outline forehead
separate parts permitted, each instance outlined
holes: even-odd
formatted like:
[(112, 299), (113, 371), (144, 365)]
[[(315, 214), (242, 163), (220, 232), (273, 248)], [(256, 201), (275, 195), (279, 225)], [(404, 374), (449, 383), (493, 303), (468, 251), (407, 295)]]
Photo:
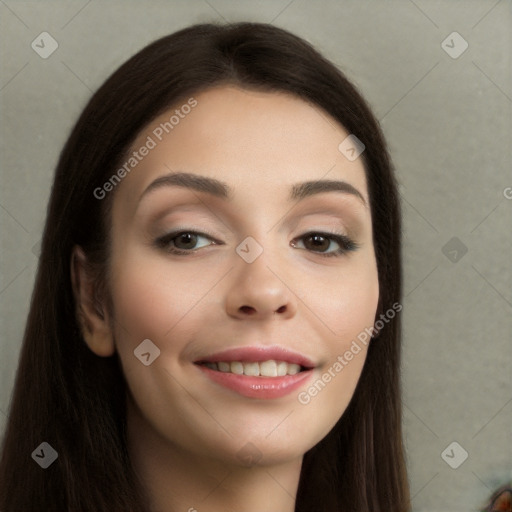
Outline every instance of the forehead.
[(135, 204), (144, 190), (153, 180), (171, 172), (191, 172), (218, 179), (228, 183), (247, 198), (256, 194), (262, 197), (274, 197), (281, 188), (287, 195), (292, 184), (303, 181), (325, 179), (344, 180), (356, 187), (368, 203), (364, 167), (361, 158), (349, 162), (337, 147), (350, 133), (321, 108), (290, 94), (279, 92), (265, 92), (242, 89), (232, 86), (219, 86), (183, 99), (153, 121), (140, 133), (131, 147), (130, 154), (145, 146), (151, 147), (122, 181), (119, 191), (127, 202)]

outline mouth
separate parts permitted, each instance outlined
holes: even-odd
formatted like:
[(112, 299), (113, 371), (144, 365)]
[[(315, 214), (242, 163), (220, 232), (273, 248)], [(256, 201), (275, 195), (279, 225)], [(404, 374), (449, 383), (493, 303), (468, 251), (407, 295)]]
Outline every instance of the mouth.
[(312, 369), (295, 363), (289, 363), (285, 361), (268, 360), (261, 362), (239, 361), (200, 362), (195, 363), (215, 371), (239, 375), (243, 375), (255, 377), (283, 377), (289, 375), (295, 375), (298, 373)]
[(308, 358), (300, 354), (285, 349), (264, 347), (248, 347), (225, 351), (193, 362), (203, 374), (216, 384), (249, 398), (269, 399), (282, 397), (289, 394), (303, 384), (311, 376), (316, 365)]

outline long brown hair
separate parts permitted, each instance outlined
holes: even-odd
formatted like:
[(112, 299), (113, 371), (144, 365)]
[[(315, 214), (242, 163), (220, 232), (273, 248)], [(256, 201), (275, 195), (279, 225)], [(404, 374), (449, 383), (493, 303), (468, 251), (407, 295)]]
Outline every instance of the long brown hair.
[[(189, 27), (151, 43), (117, 69), (96, 92), (85, 107), (60, 155), (48, 208), (40, 258), (2, 448), (0, 463), (0, 509), (4, 512), (36, 511), (148, 512), (147, 496), (131, 465), (126, 446), (125, 396), (127, 387), (117, 354), (101, 358), (88, 349), (80, 332), (70, 277), (70, 258), (73, 245), (79, 244), (99, 270), (98, 279), (105, 284), (108, 261), (109, 210), (114, 193), (99, 201), (92, 192), (110, 178), (138, 133), (160, 114), (179, 101), (216, 85), (232, 84), (249, 89), (289, 92), (320, 107), (363, 142), (366, 148), (362, 155), (369, 192), (380, 293), (377, 316), (401, 302), (402, 282), (400, 206), (396, 182), (383, 134), (367, 103), (340, 70), (299, 37), (269, 24), (243, 22), (223, 25), (201, 24)], [(401, 318), (397, 314), (370, 344), (364, 367), (350, 404), (332, 431), (304, 456), (295, 512), (405, 512), (411, 510), (401, 423)], [(58, 459), (44, 470), (30, 456), (45, 441), (57, 451)]]

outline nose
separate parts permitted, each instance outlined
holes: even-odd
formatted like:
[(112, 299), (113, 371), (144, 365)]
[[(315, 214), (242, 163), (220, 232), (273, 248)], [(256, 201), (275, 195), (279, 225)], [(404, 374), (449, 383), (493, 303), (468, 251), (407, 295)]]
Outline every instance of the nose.
[(250, 317), (254, 319), (272, 319), (276, 314), (281, 315), (277, 318), (292, 318), (296, 313), (298, 299), (290, 288), (294, 284), (287, 282), (287, 277), (278, 269), (271, 268), (264, 252), (253, 263), (247, 263), (242, 260), (237, 263), (237, 267), (231, 277), (230, 285), (226, 297), (226, 310), (229, 316), (241, 319)]

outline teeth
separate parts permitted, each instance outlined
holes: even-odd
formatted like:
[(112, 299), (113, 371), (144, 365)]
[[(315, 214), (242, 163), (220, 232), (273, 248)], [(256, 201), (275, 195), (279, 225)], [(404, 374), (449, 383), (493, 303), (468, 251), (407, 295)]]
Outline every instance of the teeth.
[(260, 370), (259, 363), (255, 362), (250, 362), (252, 363), (247, 363), (243, 364), (243, 371), (244, 375), (251, 376), (259, 376), (260, 374)]
[[(268, 361), (262, 362), (259, 365), (259, 371), (260, 375), (268, 377), (275, 377), (278, 375), (277, 372), (277, 365), (276, 361), (272, 360)], [(285, 363), (281, 363), (285, 365), (287, 364)]]
[(289, 375), (293, 375), (300, 372), (300, 365), (294, 364), (289, 364), (288, 367), (287, 374)]
[(240, 362), (231, 362), (230, 367), (230, 372), (235, 374), (242, 375), (244, 372), (244, 367), (242, 363)]
[(278, 376), (282, 376), (287, 375), (288, 368), (288, 364), (285, 362), (278, 362), (277, 365), (277, 374)]
[(230, 362), (204, 363), (208, 368), (222, 372), (233, 373), (238, 375), (255, 376), (273, 377), (289, 375), (294, 375), (300, 372), (301, 367), (297, 364), (289, 363), (282, 361), (268, 360), (270, 361), (258, 362), (242, 362), (236, 361)]
[(222, 372), (230, 372), (230, 363), (224, 362), (219, 362), (217, 363), (218, 367), (218, 370)]

